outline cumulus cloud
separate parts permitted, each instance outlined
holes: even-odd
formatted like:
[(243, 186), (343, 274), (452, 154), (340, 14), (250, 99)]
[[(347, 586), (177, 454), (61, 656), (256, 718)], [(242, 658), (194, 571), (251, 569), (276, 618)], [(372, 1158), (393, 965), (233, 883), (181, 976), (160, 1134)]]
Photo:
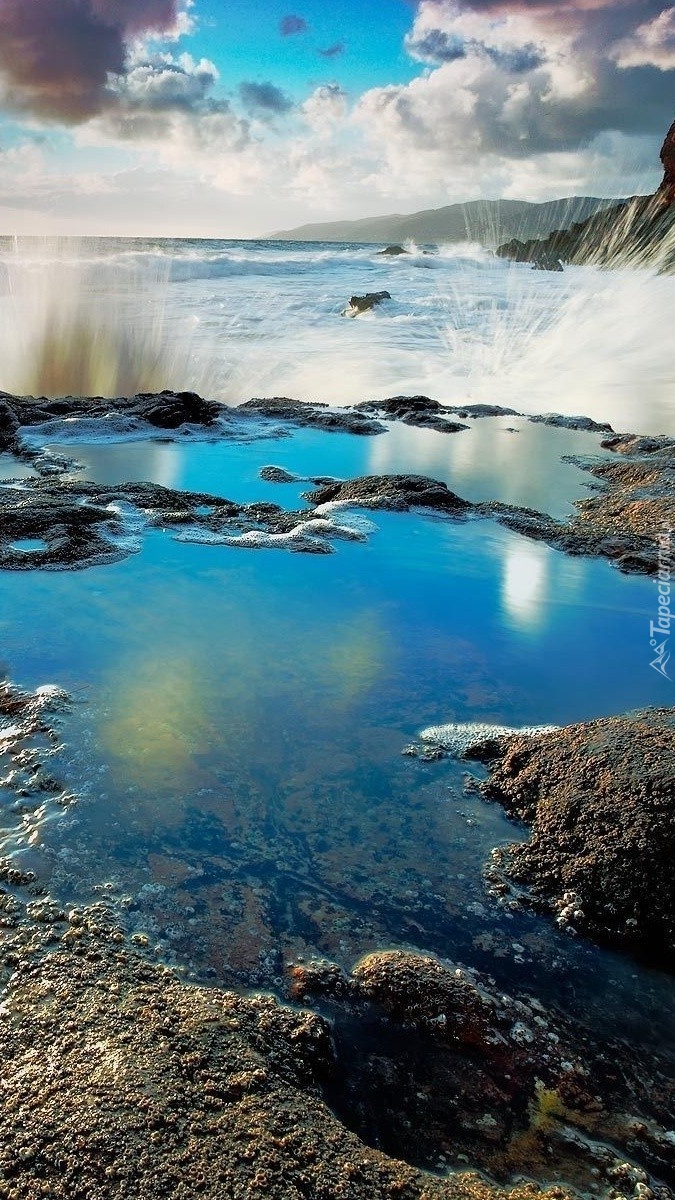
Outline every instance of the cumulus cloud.
[(264, 118), (288, 114), (294, 107), (293, 102), (285, 92), (270, 82), (257, 83), (246, 81), (240, 84), (239, 93), (245, 108), (253, 115)]
[(308, 127), (312, 132), (323, 136), (329, 133), (333, 133), (343, 125), (347, 113), (348, 95), (337, 83), (319, 85), (301, 106), (301, 113)]
[(110, 76), (124, 74), (129, 43), (140, 36), (178, 32), (182, 18), (178, 0), (3, 0), (0, 4), (0, 87), (5, 104), (19, 112), (25, 111), (47, 119), (73, 123), (84, 121), (102, 110), (108, 102), (108, 81)]
[(286, 37), (299, 34), (307, 31), (309, 27), (307, 22), (303, 17), (293, 14), (288, 14), (279, 22), (279, 30), (282, 36)]
[[(651, 0), (492, 0), (421, 0), (406, 44), (409, 54), (431, 68), (407, 84), (372, 89), (359, 100), (354, 119), (373, 146), (380, 146), (387, 168), (455, 181), (462, 165), (489, 171), (494, 163), (581, 151), (605, 132), (616, 131), (629, 137), (665, 131), (672, 119), (672, 81), (643, 56), (629, 64), (643, 69), (629, 69), (624, 39), (642, 27), (641, 42), (649, 40), (644, 22), (645, 8), (656, 8)], [(648, 26), (650, 40), (664, 56), (675, 24), (664, 12), (654, 28)], [(624, 60), (617, 61), (616, 46), (624, 44)]]
[(639, 25), (631, 35), (619, 41), (612, 51), (612, 56), (619, 67), (624, 69), (652, 66), (662, 71), (675, 70), (675, 8), (669, 8), (664, 10), (648, 22)]
[(214, 64), (205, 58), (197, 62), (187, 53), (177, 57), (167, 53), (147, 55), (140, 53), (131, 62), (125, 74), (119, 78), (111, 88), (111, 95), (117, 100), (113, 108), (122, 114), (136, 110), (144, 110), (151, 113), (181, 110), (200, 113), (212, 110), (214, 102), (210, 98), (210, 94), (220, 75)]

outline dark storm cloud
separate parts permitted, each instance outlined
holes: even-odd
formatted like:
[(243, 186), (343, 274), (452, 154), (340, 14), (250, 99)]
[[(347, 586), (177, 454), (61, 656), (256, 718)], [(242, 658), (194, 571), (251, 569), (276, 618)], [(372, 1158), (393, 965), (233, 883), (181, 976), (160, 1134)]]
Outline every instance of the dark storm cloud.
[(5, 103), (17, 110), (30, 112), (41, 117), (74, 123), (86, 120), (104, 109), (107, 101), (106, 88), (109, 74), (124, 74), (127, 42), (135, 36), (170, 29), (177, 21), (177, 0), (0, 0), (0, 81), (3, 85)]
[(340, 56), (345, 50), (345, 42), (340, 41), (324, 49), (319, 49), (318, 52), (320, 56), (328, 59)]
[(285, 37), (301, 33), (307, 31), (309, 27), (305, 19), (295, 14), (289, 14), (280, 20), (279, 29), (281, 35)]
[(465, 135), (480, 152), (526, 158), (540, 153), (577, 150), (590, 145), (599, 134), (658, 135), (667, 129), (675, 113), (675, 25), (671, 6), (651, 0), (423, 0), (405, 46), (413, 57), (449, 72), (469, 57), (486, 68), (473, 78), (448, 74), (431, 88), (391, 89), (381, 102), (395, 106), (399, 123), (420, 147), (443, 148), (448, 128), (464, 127), (454, 104), (454, 79), (458, 78), (472, 101)]
[(501, 49), (481, 43), (473, 39), (464, 39), (440, 29), (429, 29), (419, 36), (410, 35), (406, 40), (406, 47), (412, 56), (422, 61), (437, 64), (453, 62), (466, 57), (469, 53), (484, 54), (497, 65), (515, 75), (536, 69), (544, 61), (542, 53), (532, 42), (510, 49)]
[(257, 83), (253, 82), (243, 82), (238, 89), (245, 108), (250, 112), (259, 115), (283, 115), (289, 112), (293, 107), (293, 101), (280, 89), (270, 82)]
[(451, 62), (466, 57), (467, 51), (467, 42), (440, 29), (429, 29), (419, 36), (413, 35), (408, 35), (405, 41), (406, 47), (411, 55), (423, 61), (436, 63)]

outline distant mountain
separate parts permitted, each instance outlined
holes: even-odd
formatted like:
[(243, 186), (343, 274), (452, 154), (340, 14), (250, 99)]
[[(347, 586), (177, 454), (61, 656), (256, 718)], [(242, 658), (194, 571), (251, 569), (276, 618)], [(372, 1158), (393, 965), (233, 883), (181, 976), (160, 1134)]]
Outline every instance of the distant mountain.
[(619, 204), (621, 200), (590, 197), (571, 197), (542, 203), (533, 203), (516, 200), (481, 200), (403, 215), (399, 214), (356, 220), (315, 223), (268, 235), (273, 240), (379, 243), (402, 243), (410, 239), (417, 243), (478, 242), (491, 249), (512, 238), (527, 239), (545, 236), (553, 231), (587, 219), (600, 210)]

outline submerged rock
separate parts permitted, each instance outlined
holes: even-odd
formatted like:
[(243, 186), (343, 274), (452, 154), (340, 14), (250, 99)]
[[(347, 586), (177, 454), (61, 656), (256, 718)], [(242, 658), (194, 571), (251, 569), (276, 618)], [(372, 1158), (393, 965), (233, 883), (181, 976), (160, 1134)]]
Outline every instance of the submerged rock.
[(409, 253), (405, 248), (398, 244), (392, 244), (377, 252), (379, 256), (393, 256), (391, 257), (406, 255)]
[(391, 295), (387, 290), (383, 290), (375, 293), (367, 293), (363, 295), (352, 295), (347, 306), (340, 315), (354, 317), (371, 310), (380, 305), (383, 301), (391, 299)]
[(480, 791), (530, 827), (530, 840), (495, 851), (488, 878), (506, 877), (529, 889), (529, 900), (555, 914), (560, 924), (601, 940), (633, 949), (672, 969), (675, 965), (675, 875), (671, 867), (675, 854), (675, 707), (576, 724), (535, 738), (511, 737), (469, 751), (470, 756), (487, 761), (491, 772)]

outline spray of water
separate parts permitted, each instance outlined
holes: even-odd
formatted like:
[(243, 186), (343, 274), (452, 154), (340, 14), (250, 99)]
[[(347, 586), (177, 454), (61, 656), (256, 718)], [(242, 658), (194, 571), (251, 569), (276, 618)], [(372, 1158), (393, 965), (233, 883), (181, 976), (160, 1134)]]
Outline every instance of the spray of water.
[(2, 286), (0, 298), (4, 330), (1, 386), (10, 393), (55, 396), (72, 394), (113, 396), (156, 390), (169, 385), (175, 352), (165, 330), (163, 295), (167, 277), (156, 267), (151, 275), (141, 271), (131, 255), (125, 263), (94, 256), (84, 241), (15, 240), (1, 259)]
[[(490, 402), (529, 412), (583, 413), (611, 422), (615, 428), (659, 432), (673, 427), (672, 398), (675, 383), (669, 315), (675, 303), (675, 276), (661, 273), (675, 255), (675, 237), (665, 229), (658, 245), (649, 240), (647, 259), (636, 250), (639, 211), (627, 206), (621, 227), (605, 241), (615, 247), (611, 271), (601, 265), (573, 266), (558, 274), (532, 270), (529, 264), (507, 262), (471, 244), (443, 247), (433, 256), (409, 246), (411, 253), (396, 260), (382, 259), (366, 248), (285, 247), (251, 244), (25, 240), (0, 246), (0, 389), (20, 394), (117, 396), (167, 388), (194, 390), (233, 405), (256, 395), (284, 395), (339, 404), (420, 391), (446, 403)], [(354, 322), (341, 319), (339, 313), (354, 286), (391, 289), (394, 301)]]

